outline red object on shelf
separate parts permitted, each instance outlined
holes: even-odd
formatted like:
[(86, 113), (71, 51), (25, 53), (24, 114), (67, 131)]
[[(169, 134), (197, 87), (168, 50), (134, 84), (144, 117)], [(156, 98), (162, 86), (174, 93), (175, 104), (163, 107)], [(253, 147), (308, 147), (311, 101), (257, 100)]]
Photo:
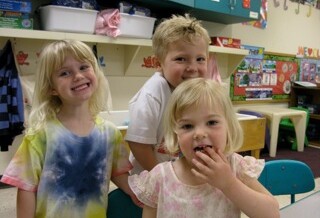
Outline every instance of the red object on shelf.
[(240, 39), (236, 39), (227, 37), (211, 37), (212, 42), (210, 43), (213, 45), (222, 47), (239, 48), (240, 48), (241, 44), (241, 40)]
[(250, 0), (243, 0), (243, 5), (242, 3), (243, 7), (244, 8), (250, 9)]

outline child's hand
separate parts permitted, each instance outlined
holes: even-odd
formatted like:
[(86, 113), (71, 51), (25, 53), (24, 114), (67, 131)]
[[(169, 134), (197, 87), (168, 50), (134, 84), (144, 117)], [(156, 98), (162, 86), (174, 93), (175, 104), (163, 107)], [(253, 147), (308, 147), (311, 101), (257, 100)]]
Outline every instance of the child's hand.
[(220, 149), (216, 151), (212, 148), (206, 146), (205, 150), (207, 154), (200, 152), (196, 152), (196, 156), (202, 161), (200, 161), (195, 158), (192, 161), (196, 168), (192, 169), (193, 174), (200, 178), (209, 184), (223, 191), (223, 190), (231, 185), (235, 180), (235, 176), (232, 171), (229, 163), (227, 159)]

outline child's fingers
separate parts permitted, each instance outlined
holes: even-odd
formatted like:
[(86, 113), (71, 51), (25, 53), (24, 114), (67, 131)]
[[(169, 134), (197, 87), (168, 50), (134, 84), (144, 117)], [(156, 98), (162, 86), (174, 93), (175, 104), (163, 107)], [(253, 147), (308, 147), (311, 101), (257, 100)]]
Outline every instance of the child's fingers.
[[(200, 172), (205, 175), (208, 175), (210, 172), (212, 167), (212, 163), (210, 163), (214, 161), (209, 157), (206, 155), (201, 153), (202, 152), (199, 152), (200, 154), (199, 155), (201, 159), (205, 164), (201, 163), (200, 161), (196, 159), (192, 159), (192, 162), (198, 170)], [(197, 152), (195, 152), (197, 153), (199, 153)]]
[(222, 160), (226, 163), (228, 162), (227, 158), (221, 149), (218, 149), (216, 152)]
[(207, 181), (207, 177), (201, 173), (194, 169), (191, 169), (191, 172), (197, 177), (205, 181)]

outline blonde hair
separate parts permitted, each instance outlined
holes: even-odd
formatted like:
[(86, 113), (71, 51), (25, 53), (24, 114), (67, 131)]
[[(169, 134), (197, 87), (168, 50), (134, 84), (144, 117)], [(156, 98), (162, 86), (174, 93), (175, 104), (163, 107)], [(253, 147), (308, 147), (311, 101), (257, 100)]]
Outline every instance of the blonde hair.
[(189, 14), (185, 14), (185, 16), (179, 15), (172, 15), (171, 19), (166, 19), (161, 22), (157, 27), (154, 33), (152, 40), (153, 51), (155, 56), (157, 57), (160, 62), (163, 61), (167, 54), (169, 45), (179, 40), (183, 40), (189, 43), (193, 43), (197, 38), (203, 38), (208, 45), (208, 49), (211, 41), (210, 37), (206, 29), (201, 25), (200, 21), (194, 18), (189, 16)]
[(214, 108), (220, 107), (223, 112), (223, 116), (227, 122), (227, 143), (224, 153), (229, 154), (237, 150), (242, 146), (243, 138), (243, 132), (234, 110), (226, 88), (218, 82), (212, 80), (201, 78), (193, 78), (195, 79), (190, 79), (183, 82), (174, 90), (168, 104), (165, 112), (164, 121), (165, 144), (169, 152), (174, 153), (179, 151), (178, 141), (175, 129), (177, 125), (177, 121), (181, 116), (184, 111), (190, 108), (194, 108), (196, 109), (205, 105)]
[(36, 74), (35, 85), (32, 108), (29, 119), (28, 125), (27, 134), (32, 134), (42, 129), (47, 121), (55, 118), (57, 113), (60, 109), (62, 103), (59, 97), (51, 94), (51, 90), (53, 89), (52, 74), (61, 68), (65, 61), (66, 57), (71, 56), (79, 61), (88, 63), (92, 66), (97, 78), (98, 85), (89, 102), (89, 109), (94, 117), (101, 111), (107, 109), (108, 93), (108, 84), (104, 75), (98, 64), (96, 57), (90, 47), (81, 41), (73, 40), (59, 40), (51, 43), (44, 47), (41, 53)]

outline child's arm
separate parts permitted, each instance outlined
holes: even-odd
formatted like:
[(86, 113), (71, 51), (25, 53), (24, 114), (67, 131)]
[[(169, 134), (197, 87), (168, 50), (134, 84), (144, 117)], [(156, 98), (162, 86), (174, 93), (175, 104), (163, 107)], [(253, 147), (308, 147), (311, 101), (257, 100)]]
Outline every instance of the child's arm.
[(35, 217), (36, 201), (36, 194), (35, 192), (25, 191), (21, 189), (18, 189), (17, 196), (17, 218), (33, 218)]
[(118, 187), (131, 197), (132, 200), (137, 206), (142, 207), (143, 205), (137, 198), (135, 194), (133, 192), (129, 186), (128, 182), (128, 178), (129, 174), (127, 173), (114, 177), (111, 178), (112, 182)]
[(149, 171), (155, 167), (158, 163), (158, 162), (155, 155), (153, 150), (153, 146), (150, 144), (145, 144), (128, 141), (129, 147), (135, 158), (143, 168), (144, 169), (148, 171)]
[(156, 218), (157, 212), (157, 210), (158, 209), (154, 208), (144, 205), (143, 210), (142, 218)]
[(219, 189), (242, 211), (249, 217), (266, 217), (275, 218), (280, 217), (279, 212), (279, 205), (276, 199), (259, 183), (257, 179), (246, 176), (240, 181), (234, 174), (227, 159), (221, 151), (214, 151), (214, 149), (208, 148), (205, 149), (209, 156), (200, 152), (195, 153), (198, 158), (193, 160), (193, 162), (198, 169), (192, 169), (192, 171), (195, 175), (214, 187)]

